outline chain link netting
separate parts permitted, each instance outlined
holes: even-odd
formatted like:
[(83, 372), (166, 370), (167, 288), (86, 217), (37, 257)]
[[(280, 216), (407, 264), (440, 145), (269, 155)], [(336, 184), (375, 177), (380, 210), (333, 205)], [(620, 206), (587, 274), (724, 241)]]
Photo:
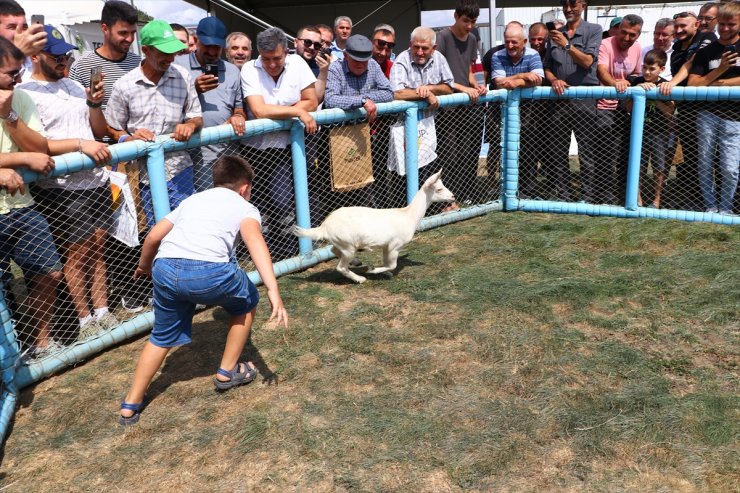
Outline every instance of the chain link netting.
[[(550, 200), (624, 206), (625, 202), (630, 141), (631, 105), (622, 100), (615, 109), (601, 109), (595, 99), (565, 99), (561, 100), (522, 100), (520, 114), (521, 122), (518, 195), (519, 199)], [(704, 212), (739, 212), (737, 194), (737, 163), (722, 163), (723, 146), (732, 145), (732, 133), (723, 133), (737, 111), (737, 102), (729, 102), (710, 111), (703, 102), (673, 102), (648, 99), (643, 130), (638, 205), (652, 208)], [(722, 193), (725, 197), (725, 206), (721, 204)]]

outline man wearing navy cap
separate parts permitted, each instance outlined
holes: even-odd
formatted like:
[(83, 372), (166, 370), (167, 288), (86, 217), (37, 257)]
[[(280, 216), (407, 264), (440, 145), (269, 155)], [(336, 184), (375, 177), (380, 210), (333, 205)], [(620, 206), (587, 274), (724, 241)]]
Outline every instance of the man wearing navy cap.
[[(195, 51), (176, 58), (175, 63), (185, 68), (193, 79), (202, 110), (204, 128), (230, 123), (236, 135), (243, 135), (246, 116), (243, 107), (240, 73), (239, 69), (231, 63), (220, 59), (226, 43), (227, 30), (223, 22), (215, 17), (205, 17), (199, 22), (196, 32), (197, 38)], [(193, 163), (195, 191), (199, 192), (213, 187), (212, 165), (219, 156), (231, 149), (237, 149), (238, 143), (222, 143), (203, 146), (189, 151)]]
[(368, 38), (362, 35), (353, 35), (347, 40), (344, 52), (345, 58), (330, 66), (325, 95), (324, 108), (339, 108), (345, 110), (351, 110), (363, 107), (367, 112), (367, 118), (370, 123), (374, 121), (377, 115), (376, 103), (389, 102), (393, 100), (393, 93), (389, 81), (385, 76), (377, 62), (372, 59), (372, 43)]
[[(337, 108), (345, 110), (354, 110), (362, 107), (366, 110), (368, 122), (372, 124), (377, 116), (377, 110), (376, 103), (390, 102), (394, 98), (390, 82), (385, 76), (379, 64), (372, 58), (373, 50), (372, 42), (366, 37), (362, 35), (353, 35), (348, 38), (344, 51), (344, 58), (331, 64), (329, 71), (325, 93), (324, 108)], [(362, 205), (371, 206), (378, 206), (371, 191), (368, 195), (356, 194)], [(375, 170), (381, 168), (376, 160)], [(344, 197), (352, 197), (346, 193)]]
[[(34, 194), (41, 212), (47, 220), (57, 240), (62, 244), (66, 254), (64, 274), (75, 311), (79, 319), (79, 335), (81, 339), (116, 326), (120, 323), (108, 310), (106, 266), (104, 260), (106, 234), (111, 224), (110, 191), (104, 168), (97, 168), (37, 182), (37, 189)], [(106, 135), (107, 129), (101, 106), (104, 95), (104, 81), (99, 82), (94, 92), (65, 76), (67, 63), (75, 46), (67, 43), (56, 27), (46, 25), (47, 41), (40, 54), (32, 56), (33, 71), (29, 80), (21, 85), (36, 105), (51, 155), (77, 151), (85, 153), (99, 164), (109, 161), (111, 156), (106, 144), (94, 140)]]

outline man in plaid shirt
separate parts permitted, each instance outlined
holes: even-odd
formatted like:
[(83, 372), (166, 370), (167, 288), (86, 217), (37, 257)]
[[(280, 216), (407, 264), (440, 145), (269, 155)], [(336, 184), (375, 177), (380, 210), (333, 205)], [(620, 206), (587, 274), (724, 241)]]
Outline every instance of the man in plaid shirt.
[[(187, 47), (176, 38), (169, 24), (161, 20), (153, 20), (141, 29), (141, 43), (145, 58), (141, 65), (119, 79), (114, 86), (105, 113), (110, 135), (119, 142), (134, 140), (153, 141), (156, 135), (171, 135), (175, 140), (186, 141), (203, 127), (201, 107), (193, 81), (187, 70), (173, 63), (176, 54)], [(167, 154), (165, 161), (165, 166), (170, 208), (174, 209), (186, 198), (194, 193), (192, 161), (186, 150)], [(146, 169), (142, 167), (140, 181), (140, 193), (148, 225), (154, 226), (153, 204)]]

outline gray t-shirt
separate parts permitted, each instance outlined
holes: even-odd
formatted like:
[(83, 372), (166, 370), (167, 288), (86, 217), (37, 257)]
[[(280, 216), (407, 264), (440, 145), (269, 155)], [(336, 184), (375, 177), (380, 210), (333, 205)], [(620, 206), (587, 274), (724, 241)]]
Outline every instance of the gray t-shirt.
[(455, 82), (467, 87), (471, 87), (469, 77), (471, 66), (476, 60), (477, 56), (477, 39), (473, 34), (469, 34), (465, 41), (461, 41), (455, 37), (450, 28), (446, 28), (437, 34), (437, 50), (444, 55), (452, 72)]

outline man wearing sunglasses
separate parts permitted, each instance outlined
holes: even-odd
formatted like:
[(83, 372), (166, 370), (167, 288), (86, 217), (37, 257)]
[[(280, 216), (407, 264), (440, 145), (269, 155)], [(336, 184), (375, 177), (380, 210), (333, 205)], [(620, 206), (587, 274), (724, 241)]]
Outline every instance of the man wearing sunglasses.
[(384, 24), (376, 26), (372, 38), (373, 49), (372, 47), (372, 58), (380, 65), (381, 69), (386, 77), (390, 79), (390, 73), (393, 62), (391, 59), (395, 45), (395, 31), (390, 25)]
[(705, 33), (715, 33), (717, 28), (718, 20), (718, 14), (719, 4), (714, 2), (708, 2), (701, 7), (697, 20), (699, 21), (699, 31)]
[(316, 78), (315, 87), (319, 105), (323, 102), (329, 66), (331, 62), (331, 55), (323, 53), (324, 45), (321, 36), (321, 32), (316, 26), (308, 25), (300, 28), (297, 32), (294, 44), (296, 50), (296, 54), (302, 57), (306, 62)]
[[(549, 41), (544, 64), (545, 76), (557, 95), (562, 95), (569, 86), (599, 86), (597, 75), (598, 54), (602, 39), (602, 29), (599, 25), (584, 21), (581, 16), (587, 6), (586, 2), (581, 0), (565, 0), (560, 3), (567, 21), (565, 26), (558, 29), (549, 31)], [(570, 99), (557, 102), (552, 115), (552, 127), (560, 133), (560, 137), (552, 141), (552, 183), (554, 198), (567, 201), (571, 200), (569, 161), (570, 136), (573, 131), (578, 145), (582, 187), (582, 200), (589, 201), (594, 200), (594, 175), (598, 146), (602, 143), (594, 131), (596, 120), (596, 106), (594, 100), (582, 100)]]

